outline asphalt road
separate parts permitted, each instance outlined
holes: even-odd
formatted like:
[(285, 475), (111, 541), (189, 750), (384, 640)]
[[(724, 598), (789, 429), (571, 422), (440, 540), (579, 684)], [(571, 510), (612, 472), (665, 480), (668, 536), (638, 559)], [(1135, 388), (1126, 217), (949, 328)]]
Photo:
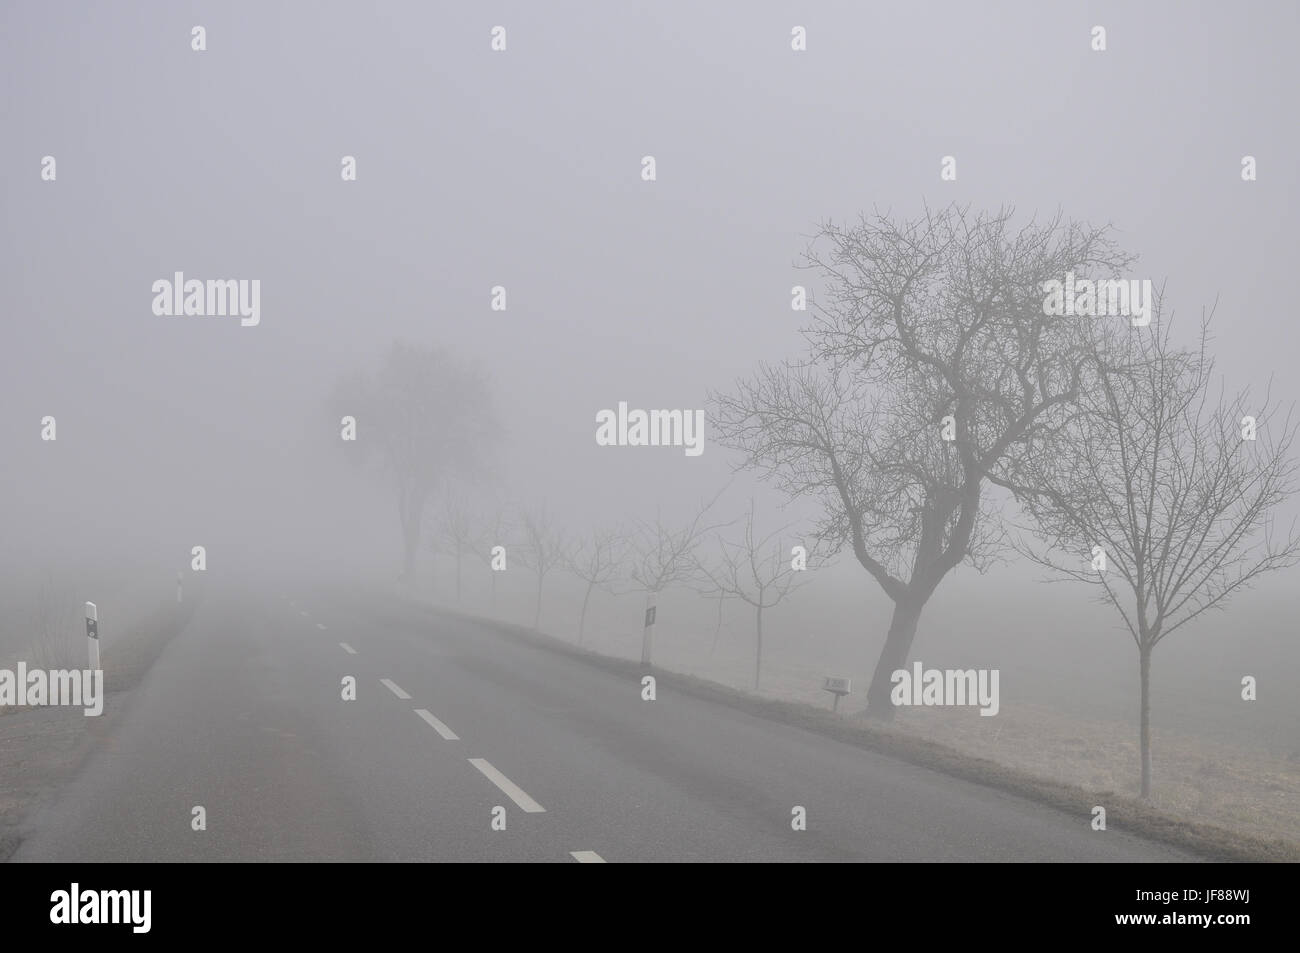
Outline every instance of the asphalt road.
[[(1188, 854), (1119, 831), (1095, 832), (1083, 818), (662, 687), (655, 702), (642, 701), (640, 682), (531, 645), (491, 627), (337, 589), (264, 595), (210, 592), (186, 630), (169, 645), (133, 696), (111, 736), (57, 801), (29, 820), (14, 861), (661, 861), (1186, 861)], [(793, 807), (806, 808), (807, 830), (791, 829)], [(341, 699), (343, 677), (356, 678), (356, 701)], [(206, 811), (206, 831), (191, 828), (196, 805)], [(493, 830), (493, 808), (504, 807), (505, 830)]]

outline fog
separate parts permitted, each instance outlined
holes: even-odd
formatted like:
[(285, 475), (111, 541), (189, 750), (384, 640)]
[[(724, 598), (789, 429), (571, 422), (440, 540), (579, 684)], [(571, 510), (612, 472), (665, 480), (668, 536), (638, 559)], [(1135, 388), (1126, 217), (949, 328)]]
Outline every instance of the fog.
[[(0, 345), (0, 566), (14, 593), (45, 572), (164, 591), (197, 544), (206, 547), (208, 582), (283, 589), (286, 580), (394, 581), (402, 563), (396, 492), (380, 471), (348, 462), (328, 395), (345, 374), (375, 369), (394, 339), (443, 347), (486, 373), (505, 433), (473, 498), (510, 511), (544, 505), (568, 533), (656, 516), (681, 520), (732, 480), (716, 507), (721, 521), (739, 518), (752, 496), (767, 528), (818, 516), (814, 504), (786, 500), (705, 433), (704, 452), (596, 445), (595, 412), (612, 407), (699, 408), (761, 362), (798, 357), (803, 346), (789, 288), (817, 279), (794, 265), (816, 223), (878, 209), (907, 217), (952, 203), (1112, 224), (1143, 275), (1164, 283), (1187, 343), (1203, 308), (1217, 303), (1213, 348), (1228, 389), (1251, 385), (1294, 402), (1300, 350), (1287, 291), (1297, 257), (1294, 86), (1295, 6), (1270, 4), (1247, 17), (1219, 4), (961, 5), (822, 3), (609, 4), (369, 5), (340, 3), (63, 5), (15, 1), (0, 11), (0, 66), (4, 80), (3, 341)], [(1015, 557), (983, 576), (964, 566), (947, 578), (921, 620), (914, 659), (1003, 669), (1003, 694), (1103, 718), (1135, 718), (1136, 654), (1112, 612)], [(1161, 649), (1156, 676), (1157, 724), (1207, 734), (1294, 734), (1294, 570), (1286, 570), (1180, 632)], [(850, 674), (864, 688), (889, 623), (889, 602), (847, 552), (770, 615), (770, 670), (802, 672), (815, 699), (820, 674)], [(188, 278), (260, 279), (260, 318), (154, 315), (152, 284), (180, 271)], [(588, 625), (593, 646), (635, 655), (645, 597), (596, 595)], [(659, 608), (660, 650), (713, 638), (715, 605), (679, 588)], [(560, 570), (548, 578), (541, 628), (571, 638), (583, 588)], [(534, 579), (511, 565), (496, 614), (531, 625)], [(449, 603), (450, 561), (421, 549), (419, 585)], [(1247, 673), (1267, 686), (1249, 724), (1224, 714)], [(749, 615), (727, 604), (722, 653), (751, 652)], [(468, 565), (464, 608), (486, 612), (487, 569)], [(807, 27), (808, 52), (791, 55), (791, 24)], [(508, 52), (491, 52), (489, 29), (508, 26)], [(1092, 24), (1107, 25), (1109, 49), (1089, 50)], [(1243, 155), (1258, 157), (1259, 181), (1241, 181)], [(957, 157), (957, 181), (940, 181), (942, 156)], [(356, 157), (357, 181), (340, 180), (341, 157)], [(190, 50), (192, 25), (206, 27), (207, 50)], [(657, 180), (642, 181), (641, 156), (656, 157)], [(489, 307), (496, 285), (509, 289), (506, 311)], [(57, 441), (40, 439), (44, 416), (57, 418)], [(40, 178), (45, 155), (57, 158), (57, 180)]]

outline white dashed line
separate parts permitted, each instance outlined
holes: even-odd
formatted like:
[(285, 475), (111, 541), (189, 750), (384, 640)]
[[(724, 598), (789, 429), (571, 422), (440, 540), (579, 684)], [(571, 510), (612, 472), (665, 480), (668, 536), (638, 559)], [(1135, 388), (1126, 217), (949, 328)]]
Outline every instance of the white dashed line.
[(418, 709), (414, 712), (419, 716), (439, 733), (444, 740), (459, 740), (458, 737), (451, 729), (425, 709)]
[(408, 700), (412, 697), (389, 679), (384, 678), (380, 681), (400, 699)]
[(326, 625), (319, 623), (317, 623), (317, 628), (322, 630), (326, 629)]
[(490, 780), (518, 806), (526, 813), (538, 813), (545, 812), (544, 808), (487, 761), (479, 758), (469, 758), (469, 762), (473, 765)]
[(339, 644), (342, 649), (349, 654), (354, 655), (358, 654), (355, 649), (354, 649), (348, 644), (344, 642), (340, 642)]
[(597, 853), (593, 851), (573, 851), (569, 853), (578, 863), (605, 863), (606, 861)]

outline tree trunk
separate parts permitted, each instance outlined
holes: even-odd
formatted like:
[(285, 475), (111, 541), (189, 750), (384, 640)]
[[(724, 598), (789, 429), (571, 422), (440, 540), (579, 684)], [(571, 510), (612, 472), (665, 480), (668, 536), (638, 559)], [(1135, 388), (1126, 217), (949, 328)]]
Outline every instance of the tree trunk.
[(462, 580), (462, 555), (458, 549), (456, 556), (456, 599), (458, 606), (461, 602)]
[(1141, 784), (1141, 797), (1145, 799), (1150, 798), (1152, 774), (1150, 731), (1150, 672), (1152, 647), (1148, 645), (1141, 645), (1140, 650), (1140, 730)]
[(542, 603), (543, 579), (539, 574), (535, 612), (534, 625), (534, 629), (538, 629), (540, 624), (540, 615)]
[(868, 691), (868, 704), (867, 713), (869, 717), (885, 721), (892, 721), (896, 711), (890, 699), (892, 685), (891, 678), (894, 672), (905, 667), (918, 624), (922, 606), (900, 600), (895, 606), (885, 644), (878, 659)]
[(757, 692), (759, 689), (760, 683), (762, 651), (763, 647), (762, 628), (762, 617), (763, 609), (761, 603), (756, 608), (756, 647), (755, 670), (755, 680), (754, 687)]
[(723, 612), (723, 598), (719, 597), (717, 601), (718, 603), (718, 609), (716, 625), (710, 651), (711, 658), (715, 653), (722, 624)]
[(587, 613), (589, 601), (594, 584), (589, 581), (585, 594), (580, 615), (580, 621), (578, 637), (578, 644), (582, 645), (585, 629), (585, 617)]

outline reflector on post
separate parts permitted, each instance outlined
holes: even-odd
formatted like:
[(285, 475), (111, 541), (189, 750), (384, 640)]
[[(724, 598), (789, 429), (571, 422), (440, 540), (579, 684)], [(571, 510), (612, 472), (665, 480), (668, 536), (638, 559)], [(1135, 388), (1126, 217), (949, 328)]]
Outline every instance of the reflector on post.
[(100, 666), (100, 658), (99, 637), (97, 623), (97, 606), (92, 602), (86, 601), (85, 606), (86, 630), (88, 642), (89, 667), (91, 671), (99, 670)]

